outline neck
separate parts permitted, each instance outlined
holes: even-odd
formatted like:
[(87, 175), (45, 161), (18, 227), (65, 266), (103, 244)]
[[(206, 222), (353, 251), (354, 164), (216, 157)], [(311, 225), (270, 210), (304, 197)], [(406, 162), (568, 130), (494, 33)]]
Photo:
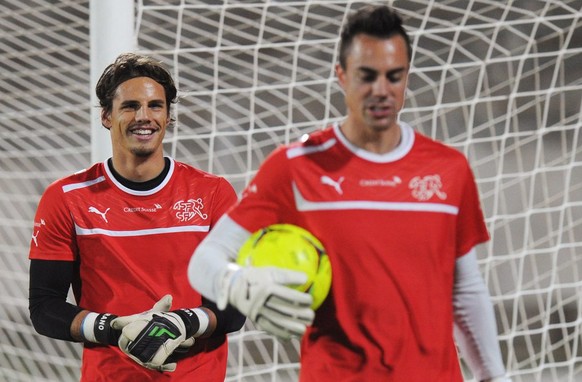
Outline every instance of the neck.
[(341, 132), (350, 143), (367, 151), (377, 154), (385, 154), (395, 149), (399, 144), (402, 138), (402, 134), (400, 126), (395, 123), (388, 127), (383, 129), (360, 128), (356, 127), (348, 121), (345, 121), (340, 127)]
[(168, 174), (170, 170), (171, 164), (171, 160), (168, 158), (164, 158), (164, 169), (155, 177), (149, 180), (141, 182), (136, 182), (125, 178), (118, 173), (115, 169), (112, 164), (112, 160), (111, 158), (107, 161), (107, 165), (109, 168), (113, 177), (120, 183), (124, 186), (130, 189), (138, 191), (147, 191), (152, 190), (160, 185), (164, 180)]
[(158, 155), (154, 154), (143, 158), (134, 156), (127, 158), (128, 157), (113, 156), (112, 163), (114, 170), (125, 179), (135, 182), (143, 182), (148, 181), (158, 176), (163, 171), (165, 164), (163, 154), (161, 153)]

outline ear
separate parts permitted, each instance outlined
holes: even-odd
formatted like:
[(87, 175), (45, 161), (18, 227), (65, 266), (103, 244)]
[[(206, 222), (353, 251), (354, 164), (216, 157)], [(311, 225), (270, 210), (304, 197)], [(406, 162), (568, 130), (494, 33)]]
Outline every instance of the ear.
[(110, 117), (110, 113), (109, 113), (104, 109), (102, 109), (101, 112), (101, 122), (104, 127), (109, 130), (111, 127), (112, 126)]
[(344, 89), (345, 85), (345, 76), (346, 76), (345, 72), (339, 63), (335, 65), (335, 69), (336, 75), (338, 79), (338, 82), (342, 89)]

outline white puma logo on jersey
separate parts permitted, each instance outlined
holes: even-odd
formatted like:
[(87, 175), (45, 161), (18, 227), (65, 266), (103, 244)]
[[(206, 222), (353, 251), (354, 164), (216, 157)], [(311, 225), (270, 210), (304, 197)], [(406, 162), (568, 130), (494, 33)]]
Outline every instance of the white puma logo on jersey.
[(334, 180), (330, 177), (326, 175), (322, 175), (320, 179), (322, 184), (331, 186), (335, 189), (338, 194), (342, 195), (343, 191), (341, 187), (341, 184), (344, 180), (344, 176), (340, 177), (337, 181)]
[(90, 206), (88, 210), (88, 212), (94, 213), (99, 215), (103, 218), (106, 223), (108, 223), (108, 220), (106, 216), (107, 212), (111, 209), (109, 208), (108, 208), (103, 212), (100, 211), (96, 208), (92, 206)]
[(34, 241), (36, 247), (38, 247), (38, 243), (37, 238), (40, 232), (40, 230), (36, 232), (36, 235), (33, 231), (32, 238), (33, 242)]
[(40, 229), (42, 226), (46, 225), (45, 221), (41, 217), (40, 222), (34, 222), (34, 227), (38, 227), (39, 229), (35, 234), (34, 229), (33, 231), (32, 236), (32, 240), (33, 240), (36, 247), (38, 247), (38, 236), (40, 232)]

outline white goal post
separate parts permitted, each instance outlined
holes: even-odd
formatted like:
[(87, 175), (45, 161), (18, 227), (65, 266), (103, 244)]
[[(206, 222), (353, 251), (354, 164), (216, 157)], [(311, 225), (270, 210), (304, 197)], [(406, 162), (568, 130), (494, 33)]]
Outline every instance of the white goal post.
[[(406, 104), (400, 118), (420, 131), (455, 147), (468, 157), (476, 176), (491, 241), (479, 249), (480, 266), (492, 296), (506, 366), (514, 382), (582, 381), (582, 136), (582, 0), (385, 0), (401, 12), (413, 40), (414, 54)], [(348, 12), (372, 1), (320, 0), (134, 0), (132, 43), (137, 51), (154, 56), (168, 65), (178, 82), (180, 100), (173, 110), (176, 121), (164, 143), (167, 155), (227, 178), (240, 193), (261, 162), (275, 147), (341, 118), (344, 112), (343, 98), (333, 73), (340, 27)], [(91, 113), (95, 111), (90, 75), (90, 1), (3, 0), (0, 4), (0, 243), (0, 381), (78, 381), (81, 345), (48, 339), (35, 333), (28, 317), (28, 253), (34, 213), (42, 191), (50, 182), (90, 165), (99, 148), (91, 145)], [(299, 342), (280, 342), (248, 325), (230, 337), (227, 381), (296, 381), (299, 369)], [(464, 367), (468, 382), (474, 379)]]

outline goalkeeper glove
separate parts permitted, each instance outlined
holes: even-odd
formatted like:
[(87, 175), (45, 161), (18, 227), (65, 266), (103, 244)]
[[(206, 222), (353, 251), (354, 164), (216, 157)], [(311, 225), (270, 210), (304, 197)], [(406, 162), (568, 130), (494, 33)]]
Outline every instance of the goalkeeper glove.
[(293, 285), (301, 285), (307, 281), (307, 276), (302, 272), (294, 271), (273, 267), (239, 267), (231, 263), (220, 279), (220, 286), (217, 298), (217, 305), (219, 309), (225, 309), (228, 303), (235, 307), (243, 314), (255, 322), (259, 328), (284, 339), (288, 339), (293, 336), (302, 336), (308, 326), (313, 322), (314, 312), (311, 308), (312, 296), (306, 293), (295, 290), (288, 286)]
[[(209, 319), (207, 313), (199, 308), (194, 309), (181, 309), (168, 312), (145, 312), (141, 315), (117, 318), (112, 323), (112, 327), (122, 331), (119, 341), (119, 348), (136, 362), (147, 368), (162, 371), (174, 371), (177, 365), (175, 361), (185, 354), (194, 343), (194, 338), (203, 335), (209, 326)], [(170, 357), (170, 362), (166, 363)]]
[[(90, 312), (83, 320), (81, 327), (81, 335), (86, 341), (106, 345), (118, 346), (118, 342), (121, 334), (121, 330), (112, 327), (112, 322), (119, 316), (109, 313), (101, 313), (101, 314)], [(155, 304), (151, 310), (135, 315), (124, 317), (126, 319), (139, 316), (151, 312), (169, 311), (172, 299), (170, 295), (166, 295), (159, 301)]]

